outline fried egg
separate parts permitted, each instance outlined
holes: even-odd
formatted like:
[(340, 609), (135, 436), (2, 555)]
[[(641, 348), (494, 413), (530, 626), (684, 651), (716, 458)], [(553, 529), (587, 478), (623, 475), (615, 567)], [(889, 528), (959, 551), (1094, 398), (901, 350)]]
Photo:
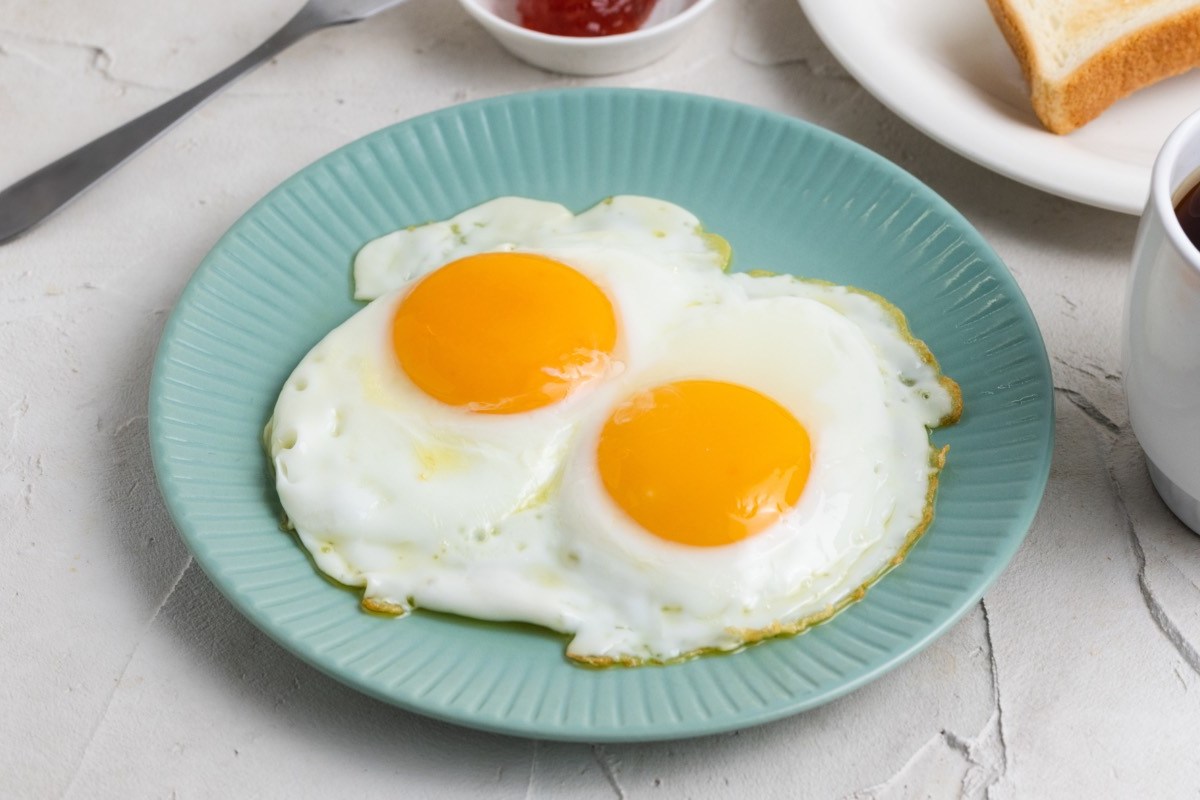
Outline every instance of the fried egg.
[(294, 530), (321, 570), (346, 585), (362, 587), (365, 607), (400, 614), (418, 606), (483, 619), (526, 621), (569, 634), (568, 657), (593, 664), (662, 662), (800, 630), (832, 614), (900, 560), (931, 519), (934, 488), (945, 453), (931, 448), (928, 430), (958, 417), (961, 396), (895, 308), (867, 292), (786, 277), (725, 273), (729, 249), (684, 209), (652, 198), (615, 197), (575, 217), (560, 205), (503, 197), (447, 220), (389, 234), (364, 246), (355, 261), (356, 296), (372, 301), (310, 350), (283, 387), (265, 436), (281, 503)]

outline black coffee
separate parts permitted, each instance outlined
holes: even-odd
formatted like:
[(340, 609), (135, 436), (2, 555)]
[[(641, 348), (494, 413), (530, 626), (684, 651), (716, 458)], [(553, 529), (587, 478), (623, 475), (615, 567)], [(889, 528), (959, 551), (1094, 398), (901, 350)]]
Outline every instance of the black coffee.
[(1189, 190), (1175, 207), (1176, 216), (1185, 234), (1195, 247), (1200, 251), (1200, 182)]

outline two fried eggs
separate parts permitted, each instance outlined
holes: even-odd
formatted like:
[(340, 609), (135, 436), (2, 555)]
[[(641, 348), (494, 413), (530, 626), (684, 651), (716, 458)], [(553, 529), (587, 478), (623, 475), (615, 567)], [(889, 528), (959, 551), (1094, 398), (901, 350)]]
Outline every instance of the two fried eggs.
[(366, 244), (354, 262), (355, 297), (372, 302), (316, 344), (286, 381), (265, 434), (280, 499), (291, 525), (322, 571), (343, 584), (363, 588), (364, 607), (399, 615), (417, 606), (484, 619), (530, 622), (572, 635), (566, 655), (592, 664), (665, 662), (705, 650), (729, 650), (763, 637), (800, 631), (849, 602), (900, 559), (929, 523), (943, 452), (930, 447), (928, 429), (958, 419), (961, 394), (891, 304), (863, 291), (790, 277), (728, 273), (729, 247), (684, 209), (661, 200), (620, 195), (576, 216), (558, 204), (502, 197), (446, 220), (392, 233)]

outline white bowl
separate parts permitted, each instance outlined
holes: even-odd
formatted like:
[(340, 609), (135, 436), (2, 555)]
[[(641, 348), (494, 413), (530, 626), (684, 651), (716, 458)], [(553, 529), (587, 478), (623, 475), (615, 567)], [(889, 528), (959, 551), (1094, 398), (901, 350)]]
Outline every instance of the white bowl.
[(680, 43), (688, 30), (717, 0), (660, 0), (642, 28), (629, 33), (595, 37), (576, 37), (545, 34), (522, 27), (517, 23), (516, 0), (458, 0), (464, 9), (472, 16), (507, 50), (527, 63), (555, 72), (589, 76), (606, 75), (640, 68), (664, 56)]

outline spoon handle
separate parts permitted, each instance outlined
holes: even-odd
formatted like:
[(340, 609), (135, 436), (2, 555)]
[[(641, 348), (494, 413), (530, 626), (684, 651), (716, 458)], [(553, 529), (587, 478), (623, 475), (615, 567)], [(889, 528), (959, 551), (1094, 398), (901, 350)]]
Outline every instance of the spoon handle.
[(0, 192), (0, 244), (10, 240), (50, 215), (107, 173), (121, 164), (193, 111), (223, 87), (305, 36), (329, 23), (305, 7), (277, 32), (250, 53), (214, 76), (166, 102), (29, 175)]

